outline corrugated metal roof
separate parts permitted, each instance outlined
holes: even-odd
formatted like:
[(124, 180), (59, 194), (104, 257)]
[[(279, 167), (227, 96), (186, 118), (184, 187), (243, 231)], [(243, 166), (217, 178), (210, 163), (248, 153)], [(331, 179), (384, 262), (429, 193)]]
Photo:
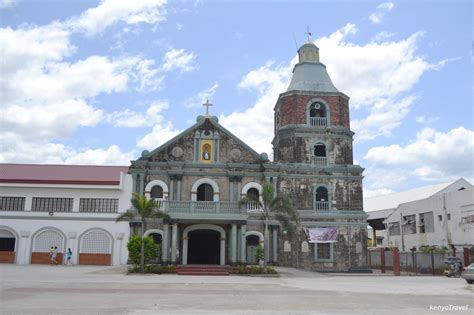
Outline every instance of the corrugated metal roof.
[(367, 212), (375, 211), (379, 210), (396, 209), (400, 204), (427, 198), (437, 193), (441, 192), (450, 186), (456, 183), (467, 185), (472, 185), (462, 178), (455, 181), (448, 182), (439, 184), (420, 187), (405, 191), (367, 198), (364, 199), (364, 211)]
[(311, 62), (303, 62), (295, 65), (292, 78), (289, 86), (287, 91), (291, 91), (295, 90), (302, 91), (325, 92), (330, 92), (337, 93), (339, 92), (332, 82), (327, 71), (325, 66), (321, 63)]
[(102, 166), (80, 165), (57, 165), (35, 164), (0, 164), (0, 182), (5, 183), (27, 183), (50, 184), (78, 184), (101, 185), (116, 185), (120, 184), (120, 172), (128, 173), (128, 166)]

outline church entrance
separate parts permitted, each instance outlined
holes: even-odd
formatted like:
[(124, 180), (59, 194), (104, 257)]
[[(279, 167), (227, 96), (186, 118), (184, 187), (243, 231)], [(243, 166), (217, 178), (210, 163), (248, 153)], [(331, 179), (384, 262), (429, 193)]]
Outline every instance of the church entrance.
[(188, 233), (188, 264), (214, 264), (218, 265), (220, 262), (220, 232), (213, 230), (195, 230)]

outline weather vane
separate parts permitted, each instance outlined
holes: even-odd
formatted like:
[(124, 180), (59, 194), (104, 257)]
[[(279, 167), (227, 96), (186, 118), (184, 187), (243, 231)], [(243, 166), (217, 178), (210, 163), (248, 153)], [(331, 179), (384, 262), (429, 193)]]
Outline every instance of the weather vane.
[(311, 38), (312, 34), (310, 31), (310, 29), (308, 25), (307, 27), (307, 31), (305, 33), (307, 36), (307, 41), (310, 42), (311, 42)]

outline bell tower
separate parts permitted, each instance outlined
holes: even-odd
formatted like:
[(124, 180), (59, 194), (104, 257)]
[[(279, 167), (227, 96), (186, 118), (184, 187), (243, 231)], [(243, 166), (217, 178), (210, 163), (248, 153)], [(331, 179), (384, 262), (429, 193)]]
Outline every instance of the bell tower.
[(324, 167), (337, 164), (353, 164), (353, 154), (352, 149), (353, 133), (350, 129), (349, 114), (349, 97), (337, 89), (332, 82), (324, 64), (320, 62), (319, 48), (309, 40), (298, 49), (299, 62), (294, 66), (291, 82), (286, 92), (280, 94), (274, 109), (274, 138), (272, 142), (274, 149), (274, 161), (282, 163), (301, 163)]

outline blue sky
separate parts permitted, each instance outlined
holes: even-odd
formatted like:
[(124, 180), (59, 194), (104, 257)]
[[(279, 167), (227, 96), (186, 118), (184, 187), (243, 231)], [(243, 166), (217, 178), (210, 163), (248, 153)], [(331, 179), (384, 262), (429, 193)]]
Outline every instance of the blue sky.
[(320, 49), (321, 61), (326, 65), (336, 87), (351, 97), (351, 128), (355, 132), (354, 153), (357, 163), (366, 168), (364, 186), (367, 195), (375, 195), (454, 179), (463, 176), (472, 182), (474, 141), (472, 99), (473, 90), (472, 73), (472, 6), (470, 1), (177, 1), (152, 0), (123, 1), (43, 1), (1, 0), (0, 4), (2, 53), (2, 105), (0, 162), (38, 163), (109, 164), (128, 165), (128, 161), (137, 158), (142, 150), (152, 150), (193, 124), (197, 116), (203, 113), (202, 102), (208, 97), (214, 105), (211, 109), (223, 125), (259, 152), (271, 153), (271, 140), (273, 136), (273, 107), (280, 93), (287, 89), (298, 45), (304, 44), (306, 27), (310, 27), (313, 40)]

